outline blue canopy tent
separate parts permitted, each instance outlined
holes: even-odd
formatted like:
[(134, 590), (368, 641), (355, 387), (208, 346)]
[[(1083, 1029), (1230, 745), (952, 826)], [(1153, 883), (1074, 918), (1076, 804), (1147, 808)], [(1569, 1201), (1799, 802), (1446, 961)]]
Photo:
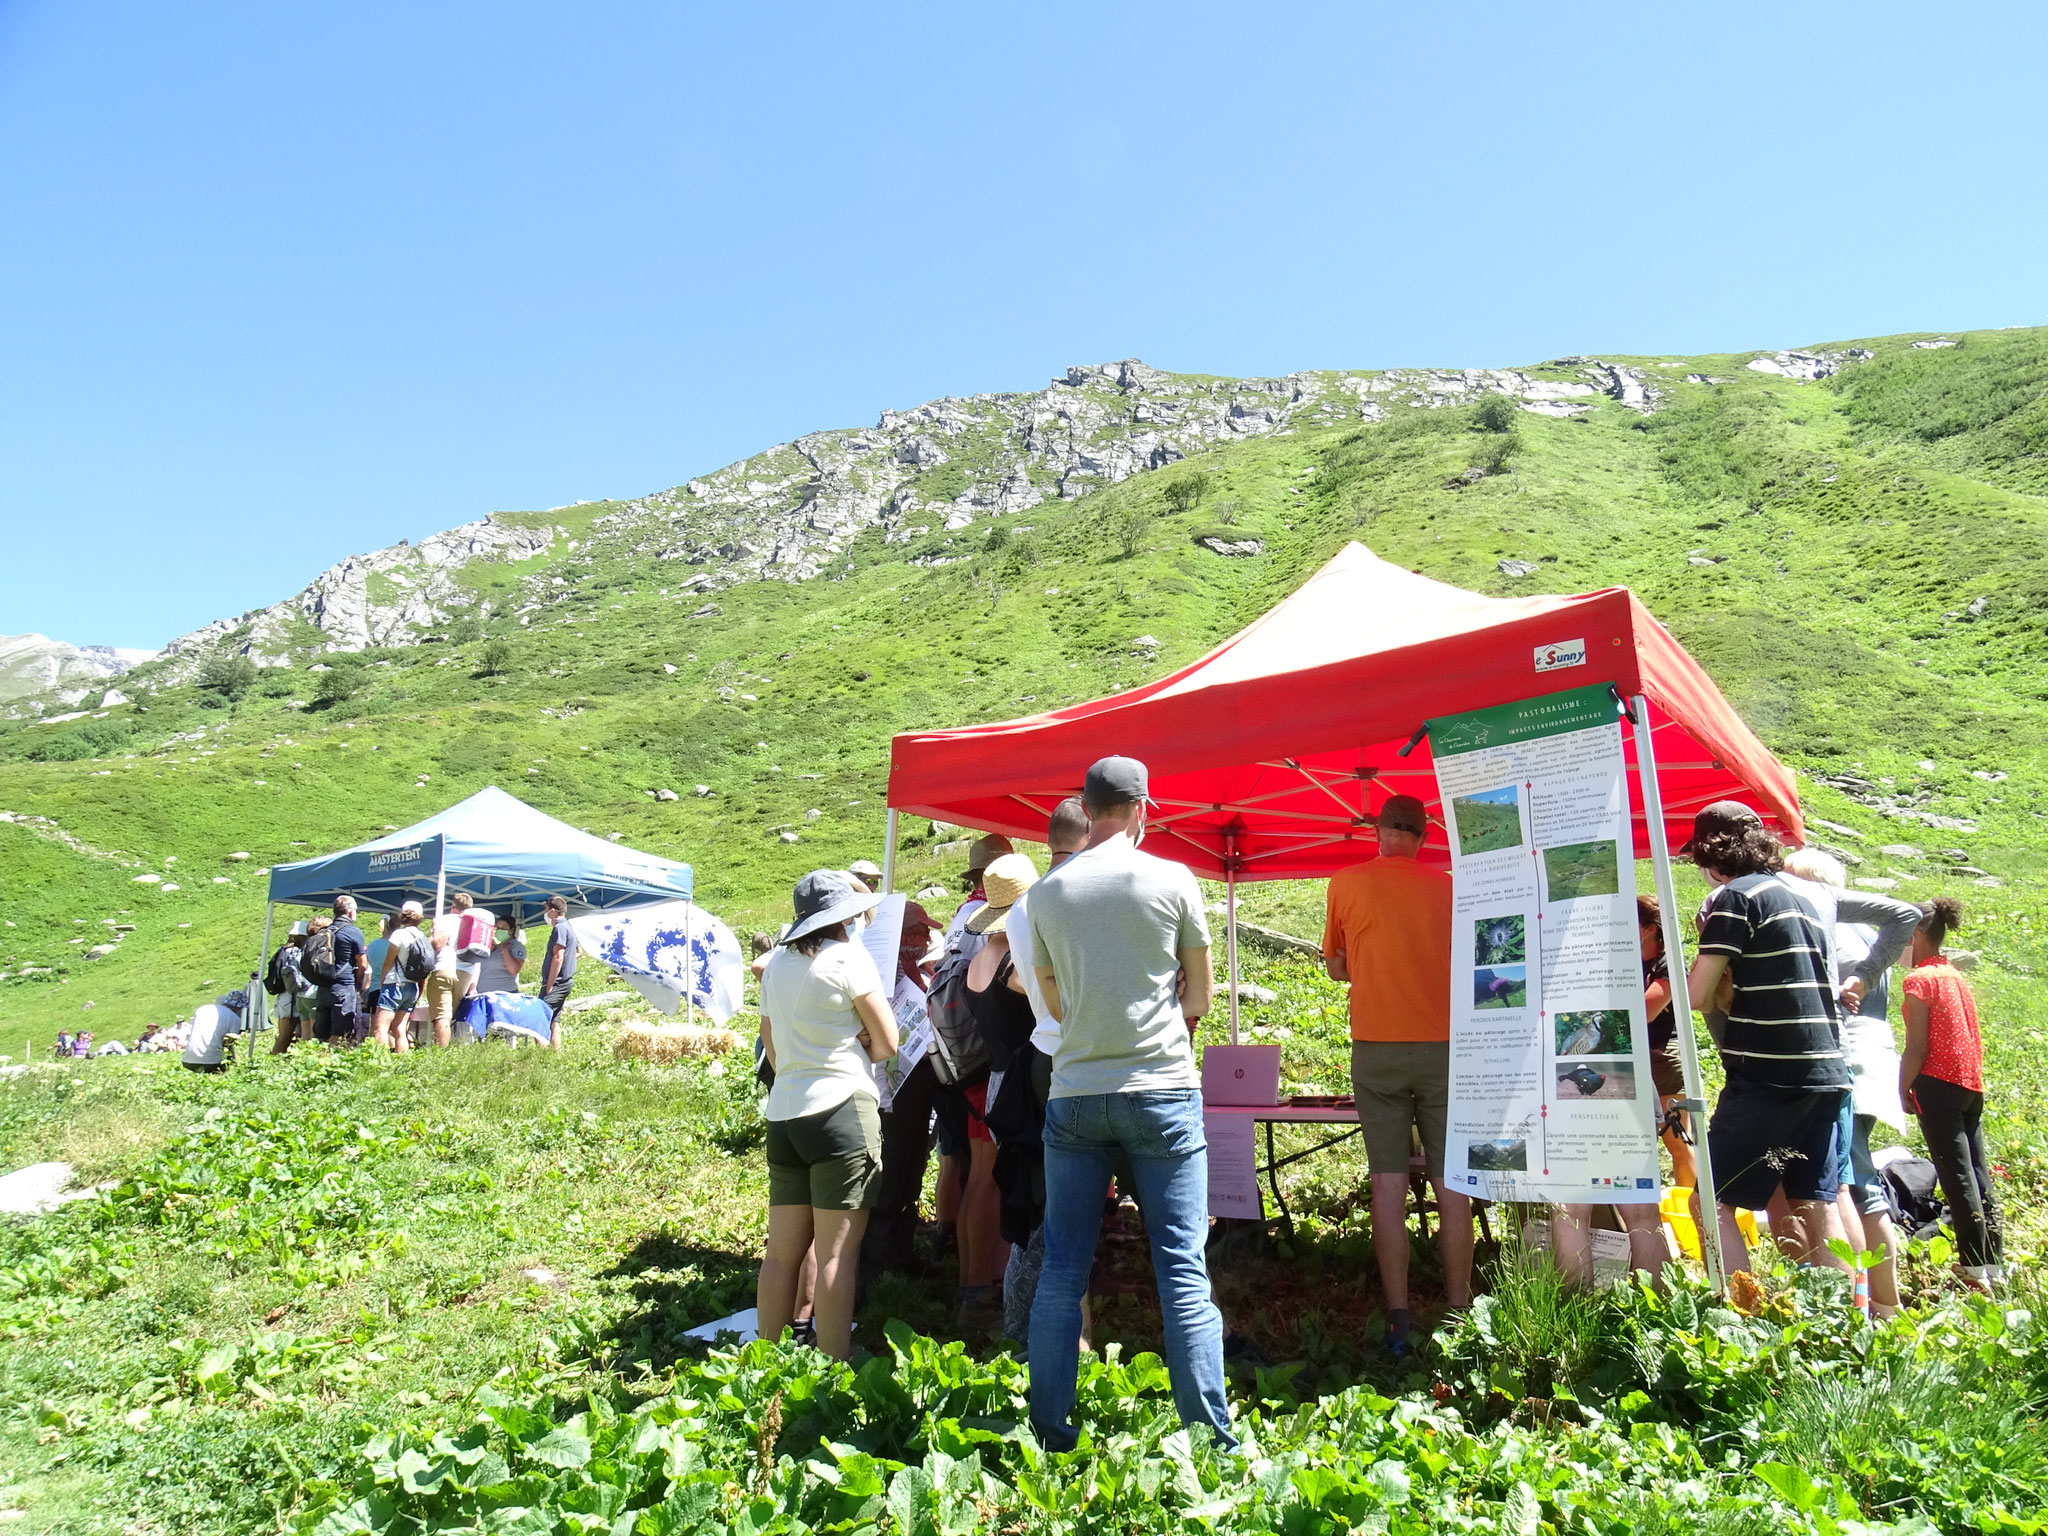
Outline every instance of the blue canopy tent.
[(692, 866), (635, 850), (568, 826), (492, 785), (422, 822), (344, 851), (271, 869), (260, 967), (269, 954), (275, 904), (328, 905), (339, 895), (352, 895), (364, 911), (392, 912), (411, 899), (440, 915), (449, 895), (466, 892), (482, 907), (515, 914), (554, 895), (562, 896), (571, 912), (612, 911), (692, 896)]

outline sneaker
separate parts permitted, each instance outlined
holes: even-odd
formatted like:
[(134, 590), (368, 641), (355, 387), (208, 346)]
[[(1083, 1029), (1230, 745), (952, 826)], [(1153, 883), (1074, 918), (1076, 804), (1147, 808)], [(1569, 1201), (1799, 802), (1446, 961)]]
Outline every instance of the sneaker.
[(1409, 1314), (1405, 1309), (1391, 1311), (1388, 1315), (1384, 1346), (1389, 1354), (1398, 1359), (1406, 1358), (1414, 1353)]

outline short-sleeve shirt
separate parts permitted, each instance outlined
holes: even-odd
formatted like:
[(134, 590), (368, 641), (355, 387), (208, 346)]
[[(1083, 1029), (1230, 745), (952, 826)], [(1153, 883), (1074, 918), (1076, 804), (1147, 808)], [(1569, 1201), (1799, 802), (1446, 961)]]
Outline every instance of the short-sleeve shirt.
[(1036, 1023), (1030, 1043), (1049, 1058), (1056, 1053), (1061, 1031), (1060, 1023), (1051, 1017), (1034, 964), (1034, 949), (1026, 909), (1030, 893), (1028, 889), (1017, 901), (1005, 926), (1016, 972), (1032, 1008)]
[(1351, 1038), (1358, 1042), (1445, 1042), (1449, 1041), (1452, 910), (1452, 880), (1448, 873), (1423, 866), (1412, 858), (1382, 856), (1341, 870), (1329, 880), (1324, 952), (1343, 951), (1350, 980), (1349, 1013)]
[(558, 955), (555, 982), (558, 986), (572, 979), (575, 973), (578, 950), (576, 935), (569, 920), (565, 917), (552, 924), (545, 959), (553, 959)]
[(857, 1037), (863, 1026), (853, 1004), (858, 996), (884, 991), (874, 960), (857, 940), (831, 940), (810, 957), (785, 944), (777, 946), (768, 959), (761, 981), (761, 1013), (767, 1018), (775, 1052), (775, 1079), (764, 1104), (765, 1119), (784, 1121), (834, 1110), (858, 1092), (879, 1098), (872, 1062)]
[(1034, 964), (1054, 971), (1062, 1008), (1061, 1034), (1053, 1058), (1050, 1096), (1054, 1098), (1197, 1088), (1200, 1081), (1176, 988), (1180, 951), (1210, 948), (1210, 937), (1194, 876), (1185, 866), (1141, 853), (1123, 833), (1074, 856), (1031, 887), (1026, 913)]
[(509, 962), (517, 961), (522, 968), (527, 957), (527, 947), (522, 936), (516, 932), (499, 944), (481, 964), (477, 987), (478, 992), (518, 992), (517, 976), (512, 970)]
[(359, 958), (367, 959), (365, 942), (362, 932), (353, 922), (337, 920), (333, 928), (333, 953), (336, 970), (334, 981), (329, 986), (330, 997), (337, 1003), (352, 1002), (357, 998), (357, 976), (356, 963)]
[[(1653, 1051), (1676, 1041), (1676, 1020), (1672, 1003), (1668, 1000), (1663, 1010), (1648, 1022), (1647, 1031), (1648, 1044)], [(1669, 971), (1667, 957), (1662, 953), (1641, 963), (1646, 993), (1651, 985), (1661, 982), (1669, 984)]]
[(1698, 953), (1726, 955), (1735, 988), (1720, 1048), (1729, 1073), (1764, 1085), (1797, 1090), (1832, 1091), (1850, 1087), (1852, 1078), (1840, 1041), (1829, 933), (1810, 904), (1775, 874), (1756, 872), (1723, 885), (1710, 901)]
[(1903, 982), (1905, 994), (1926, 1004), (1928, 1011), (1928, 1051), (1920, 1070), (1923, 1074), (1981, 1093), (1983, 1089), (1981, 1040), (1974, 998), (1967, 982), (1946, 956), (1938, 955), (1912, 968)]

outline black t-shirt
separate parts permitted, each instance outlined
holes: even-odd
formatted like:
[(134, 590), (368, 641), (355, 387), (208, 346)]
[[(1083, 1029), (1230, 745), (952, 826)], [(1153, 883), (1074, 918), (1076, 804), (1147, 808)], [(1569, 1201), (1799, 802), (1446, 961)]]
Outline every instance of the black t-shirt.
[(1711, 901), (1699, 953), (1727, 955), (1735, 989), (1720, 1049), (1730, 1075), (1782, 1088), (1828, 1091), (1849, 1086), (1852, 1080), (1839, 1039), (1837, 1001), (1829, 980), (1828, 938), (1813, 908), (1774, 874), (1751, 874), (1724, 885)]
[[(1672, 1004), (1668, 1000), (1665, 1009), (1648, 1022), (1648, 1042), (1653, 1050), (1674, 1042), (1676, 1037), (1676, 1022)], [(1645, 991), (1655, 982), (1668, 981), (1669, 973), (1666, 955), (1661, 954), (1643, 962), (1643, 976)]]
[(336, 975), (329, 989), (336, 1000), (355, 997), (358, 989), (357, 960), (367, 955), (364, 935), (353, 922), (337, 921), (333, 928), (333, 952)]

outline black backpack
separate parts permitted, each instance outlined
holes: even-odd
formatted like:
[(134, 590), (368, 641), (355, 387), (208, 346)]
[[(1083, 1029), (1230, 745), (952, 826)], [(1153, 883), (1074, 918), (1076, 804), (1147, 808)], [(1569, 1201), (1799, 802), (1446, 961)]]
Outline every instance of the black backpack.
[(424, 983), (433, 970), (434, 960), (430, 944), (417, 928), (410, 930), (415, 936), (408, 942), (399, 946), (399, 972), (407, 982), (418, 984)]
[(1897, 1158), (1886, 1164), (1881, 1173), (1881, 1181), (1897, 1222), (1910, 1238), (1916, 1238), (1939, 1225), (1948, 1213), (1940, 1192), (1937, 1171), (1930, 1161), (1917, 1158)]
[(335, 957), (335, 929), (330, 925), (311, 935), (302, 947), (301, 958), (301, 972), (309, 979), (320, 985), (329, 985), (335, 981), (339, 973)]
[(270, 958), (264, 977), (264, 988), (271, 997), (281, 996), (290, 989), (291, 981), (289, 970), (285, 963), (285, 954), (297, 946), (288, 943), (279, 947)]
[(945, 1085), (969, 1082), (990, 1063), (987, 1047), (969, 1003), (966, 978), (971, 956), (957, 952), (947, 955), (934, 975), (926, 1000), (932, 1035), (930, 1053), (936, 1078)]

